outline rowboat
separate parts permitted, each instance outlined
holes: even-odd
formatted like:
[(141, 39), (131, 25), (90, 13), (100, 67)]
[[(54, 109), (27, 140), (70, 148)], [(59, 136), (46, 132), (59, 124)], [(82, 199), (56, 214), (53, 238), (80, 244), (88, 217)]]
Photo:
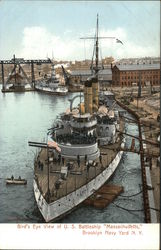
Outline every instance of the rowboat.
[(26, 185), (27, 184), (27, 180), (25, 179), (17, 179), (7, 178), (6, 180), (6, 184), (10, 184), (19, 185)]

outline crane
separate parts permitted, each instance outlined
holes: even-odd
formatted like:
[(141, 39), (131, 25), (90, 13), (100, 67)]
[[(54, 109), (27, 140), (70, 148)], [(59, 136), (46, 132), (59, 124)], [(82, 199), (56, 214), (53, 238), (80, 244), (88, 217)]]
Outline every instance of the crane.
[[(10, 80), (10, 76), (14, 73), (16, 73), (16, 67), (19, 67), (19, 70), (21, 70), (23, 74), (23, 75), (28, 82), (30, 82), (30, 80), (26, 73), (21, 66), (21, 64), (26, 64), (31, 65), (31, 83), (34, 87), (35, 82), (34, 65), (35, 64), (39, 65), (44, 64), (51, 64), (51, 60), (49, 59), (45, 60), (47, 59), (29, 60), (27, 60), (23, 58), (16, 58), (14, 54), (13, 57), (11, 60), (0, 60), (1, 69), (2, 81), (2, 90), (4, 90), (6, 89), (6, 85), (8, 84)], [(6, 65), (9, 64), (13, 65), (12, 71), (7, 79), (6, 83), (5, 81), (5, 74), (4, 65)]]
[(70, 83), (69, 84), (70, 80), (70, 76), (72, 76), (68, 73), (70, 72), (67, 72), (63, 66), (64, 65), (61, 65), (64, 77), (65, 83), (68, 87)]

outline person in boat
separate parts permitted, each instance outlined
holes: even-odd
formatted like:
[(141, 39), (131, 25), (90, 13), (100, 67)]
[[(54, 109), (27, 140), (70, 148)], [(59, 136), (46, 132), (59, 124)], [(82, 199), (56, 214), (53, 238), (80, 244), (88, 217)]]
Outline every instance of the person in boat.
[(18, 180), (21, 180), (21, 176), (19, 176)]
[(14, 178), (13, 174), (11, 177), (11, 180), (15, 179)]

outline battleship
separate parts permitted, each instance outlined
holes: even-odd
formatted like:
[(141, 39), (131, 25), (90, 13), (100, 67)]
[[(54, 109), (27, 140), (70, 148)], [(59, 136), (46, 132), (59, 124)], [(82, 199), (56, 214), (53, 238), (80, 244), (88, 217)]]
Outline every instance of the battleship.
[[(48, 132), (48, 138), (46, 143), (36, 142), (29, 141), (29, 146), (39, 147), (40, 151), (35, 158), (34, 167), (34, 179), (33, 183), (35, 199), (40, 212), (46, 222), (56, 221), (77, 208), (83, 202), (90, 197), (106, 183), (114, 173), (118, 166), (123, 154), (122, 148), (124, 148), (125, 140), (120, 132), (124, 130), (124, 123), (120, 116), (118, 109), (114, 107), (116, 103), (113, 94), (110, 106), (109, 104), (109, 93), (100, 93), (99, 89), (98, 76), (99, 67), (98, 62), (98, 15), (97, 17), (97, 30), (95, 40), (96, 55), (94, 73), (92, 77), (85, 82), (84, 93), (76, 96), (70, 100), (70, 108), (63, 113), (59, 115), (53, 125)], [(73, 101), (77, 98), (81, 99), (77, 108), (73, 107)]]
[(58, 95), (66, 95), (68, 93), (68, 89), (67, 87), (60, 84), (59, 80), (56, 76), (55, 72), (54, 63), (52, 63), (51, 68), (51, 77), (49, 79), (45, 80), (46, 79), (39, 81), (38, 80), (36, 84), (35, 85), (35, 89), (39, 91), (51, 94)]

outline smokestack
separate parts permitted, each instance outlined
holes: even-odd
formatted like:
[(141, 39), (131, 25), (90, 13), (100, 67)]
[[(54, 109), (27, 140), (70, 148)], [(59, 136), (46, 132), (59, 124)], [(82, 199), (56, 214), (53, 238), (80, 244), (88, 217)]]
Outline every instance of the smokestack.
[(85, 112), (88, 113), (93, 114), (91, 113), (96, 112), (98, 111), (99, 101), (99, 86), (98, 79), (95, 77), (91, 78), (91, 79), (86, 81), (85, 83), (84, 92), (84, 100), (85, 108)]
[(93, 110), (91, 109), (93, 109), (93, 105), (92, 92), (92, 82), (91, 80), (87, 80), (85, 83), (84, 92), (84, 98), (85, 108), (85, 112), (88, 113), (92, 114)]
[(98, 80), (95, 76), (95, 78), (92, 78), (92, 91), (93, 97), (92, 95), (93, 105), (93, 112), (97, 112), (99, 103), (99, 96), (98, 98), (99, 86)]

